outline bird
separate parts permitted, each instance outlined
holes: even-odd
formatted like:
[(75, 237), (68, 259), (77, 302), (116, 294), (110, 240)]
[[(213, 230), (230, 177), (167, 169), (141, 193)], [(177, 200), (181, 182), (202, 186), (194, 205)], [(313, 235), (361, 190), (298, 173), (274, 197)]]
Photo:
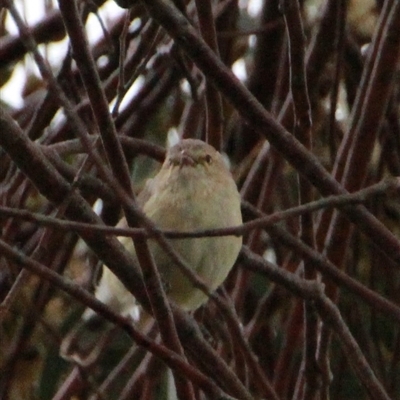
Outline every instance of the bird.
[[(240, 205), (240, 196), (235, 182), (222, 155), (210, 145), (198, 139), (183, 139), (168, 150), (162, 167), (155, 177), (148, 180), (143, 190), (138, 197), (138, 202), (144, 213), (159, 229), (189, 232), (197, 230), (223, 228), (242, 225), (242, 217)], [(170, 240), (171, 246), (206, 284), (212, 292), (220, 286), (234, 265), (242, 245), (242, 236), (227, 236), (177, 239)], [(168, 298), (187, 311), (195, 311), (208, 300), (208, 296), (200, 290), (194, 287), (154, 239), (149, 239), (148, 244), (158, 269)], [(134, 297), (107, 266), (103, 266), (103, 272), (95, 292), (96, 298), (106, 304), (114, 311), (134, 319), (138, 319), (138, 307)], [(131, 239), (127, 237), (118, 238), (134, 256), (135, 250)], [(87, 309), (82, 316), (85, 321), (94, 316), (94, 311)], [(126, 228), (127, 224), (124, 218), (117, 226)]]

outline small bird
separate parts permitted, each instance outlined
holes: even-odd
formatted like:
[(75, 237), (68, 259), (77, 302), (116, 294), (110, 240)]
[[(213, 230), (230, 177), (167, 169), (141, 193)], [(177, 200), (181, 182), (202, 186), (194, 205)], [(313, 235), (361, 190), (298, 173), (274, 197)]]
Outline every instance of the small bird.
[[(155, 177), (147, 182), (142, 192), (138, 197), (138, 201), (147, 217), (151, 219), (160, 229), (189, 232), (201, 229), (209, 229), (230, 227), (242, 224), (242, 218), (240, 206), (240, 196), (235, 183), (220, 153), (211, 146), (200, 140), (192, 139), (185, 139), (169, 149), (161, 169)], [(218, 288), (225, 279), (234, 264), (242, 244), (242, 239), (239, 235), (218, 237), (190, 238), (170, 240), (172, 247), (208, 285), (212, 292)], [(150, 239), (148, 243), (159, 271), (167, 294), (170, 299), (187, 311), (195, 310), (207, 301), (208, 297), (198, 289), (194, 288), (192, 284), (154, 240)], [(112, 272), (104, 265), (102, 276), (95, 292), (96, 297), (117, 312), (137, 318), (137, 309), (135, 299)], [(134, 252), (134, 247), (131, 238), (119, 238), (129, 251)], [(95, 313), (87, 308), (83, 316), (87, 320)], [(118, 226), (126, 226), (126, 221), (122, 220)]]

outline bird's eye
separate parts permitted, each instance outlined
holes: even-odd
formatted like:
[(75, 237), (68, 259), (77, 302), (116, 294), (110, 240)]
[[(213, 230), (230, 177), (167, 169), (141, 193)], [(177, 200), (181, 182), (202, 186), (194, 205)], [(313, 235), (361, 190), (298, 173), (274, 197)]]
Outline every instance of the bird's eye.
[(209, 165), (212, 161), (212, 159), (211, 155), (207, 154), (205, 157), (206, 164), (207, 162)]

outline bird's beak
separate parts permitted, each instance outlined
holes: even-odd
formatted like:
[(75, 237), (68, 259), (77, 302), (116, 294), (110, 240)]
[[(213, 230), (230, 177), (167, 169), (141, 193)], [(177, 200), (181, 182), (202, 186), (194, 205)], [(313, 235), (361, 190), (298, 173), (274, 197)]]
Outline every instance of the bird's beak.
[(179, 167), (181, 168), (184, 166), (194, 166), (195, 164), (195, 162), (191, 156), (184, 150), (182, 150), (180, 154)]

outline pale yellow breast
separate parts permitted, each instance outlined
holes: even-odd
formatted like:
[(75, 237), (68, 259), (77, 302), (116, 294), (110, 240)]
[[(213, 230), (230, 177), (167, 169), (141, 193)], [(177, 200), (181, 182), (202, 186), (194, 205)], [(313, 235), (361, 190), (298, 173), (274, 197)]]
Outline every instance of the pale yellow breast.
[[(162, 229), (185, 231), (191, 231), (202, 229), (219, 228), (240, 225), (242, 221), (240, 209), (240, 198), (233, 180), (229, 180), (223, 184), (219, 183), (217, 190), (210, 187), (207, 180), (194, 180), (191, 176), (188, 180), (182, 179), (171, 183), (158, 192), (154, 193), (144, 206), (144, 212)], [(170, 242), (174, 248), (202, 279), (214, 290), (224, 281), (236, 259), (242, 243), (241, 237), (228, 236), (230, 237), (220, 237), (172, 240)], [(169, 297), (186, 309), (194, 309), (206, 301), (207, 297), (190, 283), (154, 241), (148, 242), (166, 286)]]

